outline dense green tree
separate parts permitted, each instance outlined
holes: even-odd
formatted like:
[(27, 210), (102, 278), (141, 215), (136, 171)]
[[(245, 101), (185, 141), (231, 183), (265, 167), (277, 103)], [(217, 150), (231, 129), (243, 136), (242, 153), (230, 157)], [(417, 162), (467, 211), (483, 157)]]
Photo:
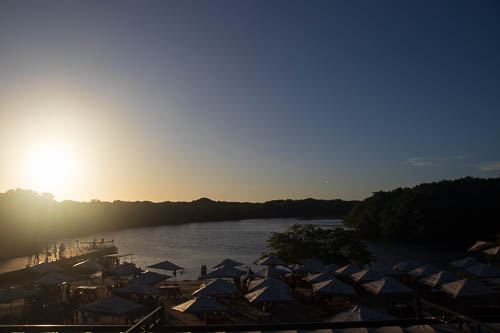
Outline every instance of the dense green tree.
[(339, 265), (343, 265), (351, 263), (362, 265), (369, 264), (375, 259), (362, 240), (358, 232), (341, 228), (327, 228), (311, 225), (303, 225), (295, 224), (286, 231), (281, 233), (273, 232), (267, 242), (271, 252), (265, 255), (275, 254), (292, 267), (301, 263), (306, 259), (314, 257), (327, 264), (332, 263)]

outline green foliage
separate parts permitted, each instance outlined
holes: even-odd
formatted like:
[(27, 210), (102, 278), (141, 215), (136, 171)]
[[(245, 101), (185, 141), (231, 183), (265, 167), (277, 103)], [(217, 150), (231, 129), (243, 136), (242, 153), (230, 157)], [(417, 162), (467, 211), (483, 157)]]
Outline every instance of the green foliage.
[(492, 240), (498, 232), (498, 222), (500, 218), (498, 207), (500, 203), (500, 179), (482, 179), (469, 177), (451, 181), (443, 181), (419, 185), (412, 188), (400, 188), (387, 192), (377, 192), (355, 206), (351, 212), (344, 217), (344, 224), (358, 230), (364, 238), (400, 241), (433, 242), (447, 244), (454, 243), (458, 246), (469, 246), (478, 239)]
[(361, 265), (369, 264), (375, 259), (369, 251), (357, 232), (340, 228), (324, 228), (311, 225), (301, 225), (295, 224), (285, 232), (281, 233), (274, 232), (268, 240), (268, 247), (273, 251), (268, 254), (274, 254), (292, 266), (298, 264), (311, 257), (315, 257), (325, 263), (334, 263), (338, 265), (342, 265), (353, 263)]

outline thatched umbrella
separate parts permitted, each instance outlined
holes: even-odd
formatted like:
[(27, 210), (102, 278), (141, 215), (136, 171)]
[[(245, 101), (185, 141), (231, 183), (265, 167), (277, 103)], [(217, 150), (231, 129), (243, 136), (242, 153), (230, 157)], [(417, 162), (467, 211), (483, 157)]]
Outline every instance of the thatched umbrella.
[(500, 246), (497, 246), (483, 251), (482, 252), (488, 255), (496, 256), (500, 255)]
[(325, 268), (325, 271), (332, 273), (336, 271), (336, 270), (340, 268), (339, 266), (334, 263), (332, 263), (328, 264)]
[(211, 281), (206, 284), (202, 284), (199, 289), (193, 292), (191, 296), (218, 296), (231, 295), (237, 292), (238, 290), (234, 284), (227, 281), (223, 279), (217, 279)]
[(383, 274), (376, 270), (370, 268), (370, 269), (363, 270), (359, 272), (352, 274), (351, 274), (350, 278), (354, 281), (359, 282), (357, 283), (362, 283), (379, 280), (385, 278)]
[(348, 310), (343, 312), (336, 315), (325, 320), (325, 321), (330, 322), (347, 322), (370, 321), (382, 321), (395, 320), (396, 318), (385, 313), (378, 312), (369, 308), (362, 306), (358, 305)]
[(438, 273), (443, 270), (442, 269), (438, 267), (431, 265), (424, 265), (412, 270), (408, 272), (408, 275), (413, 278), (416, 279), (422, 278), (436, 273)]
[(66, 282), (74, 281), (75, 279), (74, 278), (64, 274), (56, 272), (54, 272), (45, 275), (38, 279), (34, 281), (35, 284), (48, 285), (55, 285), (60, 284)]
[(222, 267), (235, 267), (244, 265), (243, 263), (236, 261), (232, 259), (226, 258), (221, 262), (213, 267), (213, 269), (214, 269)]
[(74, 269), (80, 271), (88, 273), (95, 273), (101, 271), (101, 273), (104, 269), (104, 266), (94, 261), (89, 259), (76, 264), (72, 266)]
[(50, 263), (46, 262), (48, 263), (43, 263), (33, 266), (28, 269), (31, 271), (33, 271), (39, 274), (45, 274), (55, 272), (62, 272), (65, 270), (55, 263)]
[[(205, 314), (209, 312), (227, 312), (229, 311), (228, 307), (217, 302), (211, 299), (203, 297), (198, 297), (173, 307), (171, 309), (185, 313), (196, 313)], [(201, 316), (200, 321), (203, 320)]]
[(162, 270), (164, 270), (165, 275), (167, 275), (166, 273), (167, 269), (169, 271), (173, 271), (175, 276), (176, 273), (175, 272), (179, 270), (184, 270), (184, 268), (177, 265), (167, 260), (160, 262), (146, 267), (150, 268)]
[(119, 265), (114, 267), (110, 271), (112, 275), (117, 276), (122, 276), (133, 275), (142, 271), (134, 265), (136, 264), (130, 263), (123, 263)]
[(354, 296), (358, 293), (349, 285), (337, 279), (332, 279), (332, 280), (316, 283), (312, 285), (313, 292), (318, 295), (335, 295), (350, 296)]

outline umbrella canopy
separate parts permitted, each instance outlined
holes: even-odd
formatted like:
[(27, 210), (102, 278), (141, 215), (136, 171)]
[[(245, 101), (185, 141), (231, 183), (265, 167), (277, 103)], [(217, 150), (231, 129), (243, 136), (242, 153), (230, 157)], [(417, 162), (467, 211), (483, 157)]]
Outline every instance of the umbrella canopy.
[(305, 260), (303, 264), (298, 270), (299, 271), (305, 273), (319, 273), (324, 272), (326, 267), (325, 266), (321, 261), (316, 258), (310, 258)]
[(416, 279), (422, 278), (436, 273), (438, 273), (443, 270), (433, 265), (424, 265), (412, 270), (408, 272), (408, 275)]
[(111, 274), (117, 276), (125, 276), (135, 274), (140, 272), (141, 270), (134, 265), (136, 264), (130, 263), (123, 263), (117, 266), (116, 266), (111, 269)]
[(482, 252), (489, 255), (494, 255), (496, 256), (500, 255), (500, 246), (497, 246), (483, 251)]
[(457, 281), (448, 283), (441, 286), (441, 290), (448, 294), (453, 298), (466, 297), (478, 297), (483, 296), (494, 295), (495, 291), (485, 286), (478, 281), (475, 280), (464, 279)]
[(161, 291), (147, 284), (133, 283), (128, 284), (123, 287), (116, 290), (117, 293), (122, 294), (132, 294), (148, 296), (158, 295), (161, 294)]
[(214, 312), (228, 312), (229, 310), (227, 307), (211, 299), (202, 297), (197, 298), (193, 299), (173, 307), (171, 309), (187, 313), (193, 313)]
[(352, 274), (351, 275), (351, 279), (359, 283), (361, 283), (379, 280), (384, 278), (385, 276), (376, 270), (370, 268), (370, 269), (363, 270), (359, 272)]
[(407, 261), (401, 262), (393, 266), (393, 270), (405, 273), (417, 268), (421, 266), (421, 265), (411, 260), (409, 260)]
[(7, 303), (17, 299), (21, 299), (23, 298), (35, 296), (37, 292), (38, 291), (28, 290), (22, 287), (15, 287), (13, 288), (4, 289), (0, 290), (0, 303)]
[(355, 296), (357, 292), (349, 285), (337, 279), (332, 279), (332, 280), (316, 283), (312, 285), (313, 292), (318, 295), (334, 295)]
[(325, 320), (325, 321), (330, 322), (353, 322), (362, 321), (378, 321), (395, 320), (396, 318), (384, 313), (378, 312), (369, 308), (362, 306), (357, 305), (351, 309), (347, 310)]
[(267, 265), (269, 266), (286, 265), (279, 257), (272, 255), (267, 257), (266, 257), (259, 260), (257, 262), (258, 265)]
[(467, 250), (467, 252), (478, 252), (482, 250), (496, 246), (496, 243), (483, 241), (478, 240), (478, 241)]
[(146, 267), (151, 268), (165, 270), (171, 271), (184, 270), (184, 268), (177, 265), (167, 260), (160, 262)]
[(459, 269), (462, 269), (466, 267), (476, 265), (480, 263), (479, 261), (472, 257), (469, 257), (451, 262), (450, 263), (451, 266)]
[(133, 312), (138, 312), (144, 310), (144, 306), (122, 298), (117, 296), (113, 296), (106, 298), (90, 304), (88, 304), (80, 308), (81, 311), (90, 312), (109, 315), (120, 316), (126, 315)]
[(40, 274), (45, 274), (55, 272), (62, 272), (65, 270), (62, 268), (54, 263), (42, 263), (37, 265), (36, 265), (29, 268), (30, 270)]
[(223, 266), (223, 267), (218, 268), (210, 272), (203, 277), (203, 279), (228, 278), (239, 278), (244, 272), (241, 270), (234, 267), (227, 267)]
[(418, 280), (418, 282), (429, 286), (435, 288), (447, 283), (457, 281), (458, 279), (455, 275), (447, 271), (441, 271), (441, 272), (430, 275), (426, 277), (424, 277)]
[(52, 273), (47, 274), (40, 278), (34, 281), (35, 284), (50, 285), (55, 285), (60, 284), (66, 282), (72, 281), (75, 279), (65, 274), (64, 274), (56, 272), (52, 272)]
[(281, 288), (285, 291), (288, 292), (289, 288), (288, 285), (278, 280), (271, 278), (267, 278), (265, 279), (253, 280), (249, 282), (248, 289), (248, 293), (270, 286), (274, 288)]
[(213, 269), (214, 269), (222, 267), (233, 267), (240, 266), (244, 265), (244, 264), (234, 260), (227, 258), (221, 262), (213, 267)]
[(193, 296), (211, 296), (230, 295), (236, 293), (238, 290), (234, 284), (227, 281), (223, 279), (216, 279), (200, 286), (200, 288), (192, 293)]
[(362, 284), (362, 287), (376, 295), (407, 295), (414, 294), (414, 291), (403, 284), (391, 278), (387, 277), (386, 278), (379, 280)]
[(497, 269), (490, 265), (484, 264), (477, 264), (479, 265), (470, 266), (465, 268), (464, 271), (471, 274), (476, 277), (479, 278), (487, 278), (500, 277), (500, 270)]
[(268, 267), (262, 269), (256, 272), (255, 275), (264, 278), (270, 278), (284, 275), (290, 273), (289, 271), (272, 266), (268, 266)]
[(104, 266), (94, 261), (89, 259), (74, 265), (72, 267), (78, 270), (95, 273), (95, 272), (102, 271), (104, 270)]
[(334, 263), (332, 263), (328, 264), (325, 268), (325, 271), (332, 273), (336, 271), (340, 267)]
[(289, 295), (287, 291), (285, 291), (281, 288), (269, 286), (259, 289), (245, 295), (245, 297), (251, 302), (276, 302), (293, 301), (293, 298)]
[(349, 264), (340, 268), (335, 271), (335, 274), (339, 276), (349, 277), (353, 274), (359, 272), (363, 270), (364, 269), (356, 265), (350, 264)]
[(172, 276), (161, 274), (154, 272), (146, 271), (148, 272), (141, 273), (137, 278), (132, 281), (135, 283), (153, 285), (163, 281), (171, 277)]
[(313, 284), (316, 283), (332, 280), (333, 278), (333, 276), (328, 272), (326, 271), (321, 273), (312, 275), (305, 277), (305, 280), (308, 282)]

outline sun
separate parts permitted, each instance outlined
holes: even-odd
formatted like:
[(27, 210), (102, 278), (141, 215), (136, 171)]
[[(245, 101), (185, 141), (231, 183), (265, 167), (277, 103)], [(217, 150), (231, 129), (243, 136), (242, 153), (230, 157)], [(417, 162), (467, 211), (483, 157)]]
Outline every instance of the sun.
[(69, 184), (72, 168), (72, 160), (70, 154), (61, 147), (53, 146), (41, 147), (33, 154), (32, 163), (32, 175), (37, 191), (50, 192), (54, 194), (66, 188)]

